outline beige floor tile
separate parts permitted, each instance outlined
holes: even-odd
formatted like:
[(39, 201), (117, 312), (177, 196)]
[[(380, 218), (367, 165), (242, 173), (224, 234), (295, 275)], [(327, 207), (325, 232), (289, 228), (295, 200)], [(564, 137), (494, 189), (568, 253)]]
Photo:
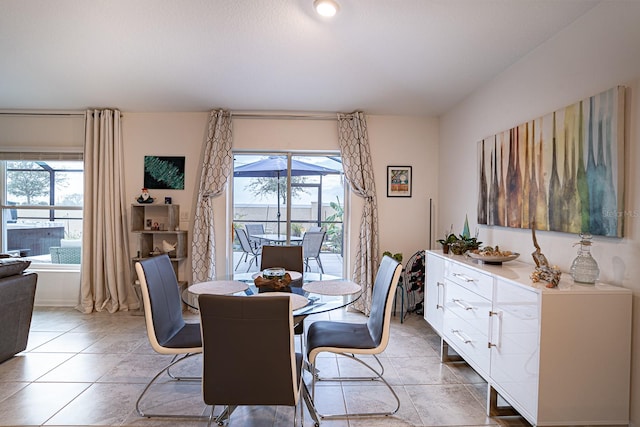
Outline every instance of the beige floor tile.
[(414, 385), (405, 387), (413, 402), (422, 421), (422, 425), (429, 426), (462, 426), (491, 424), (492, 420), (485, 415), (485, 409), (462, 384), (446, 384), (444, 385)]
[(38, 382), (93, 382), (97, 381), (110, 370), (122, 362), (124, 356), (117, 354), (84, 354), (80, 353), (72, 357), (66, 361), (38, 379)]
[(76, 353), (81, 351), (92, 345), (94, 343), (102, 338), (102, 336), (91, 333), (83, 332), (68, 332), (57, 337), (32, 350), (32, 352), (40, 352), (53, 353), (57, 352), (66, 353)]
[(22, 353), (0, 364), (0, 383), (12, 381), (34, 381), (75, 355), (72, 353), (30, 353)]
[(0, 417), (2, 424), (8, 426), (41, 425), (85, 390), (90, 384), (66, 383), (32, 383), (22, 389), (8, 398), (0, 402)]

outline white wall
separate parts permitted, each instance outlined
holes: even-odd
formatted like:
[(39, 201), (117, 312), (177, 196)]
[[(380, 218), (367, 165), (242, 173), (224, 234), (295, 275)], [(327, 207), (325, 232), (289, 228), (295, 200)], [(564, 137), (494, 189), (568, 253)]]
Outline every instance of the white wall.
[[(406, 257), (418, 250), (424, 249), (428, 242), (428, 214), (429, 198), (436, 196), (437, 151), (438, 127), (436, 120), (417, 117), (368, 116), (367, 121), (377, 189), (380, 226), (380, 251), (404, 252)], [(173, 203), (180, 204), (181, 213), (188, 212), (189, 221), (181, 223), (181, 228), (191, 230), (197, 181), (202, 148), (206, 136), (208, 113), (131, 113), (123, 112), (123, 137), (125, 142), (126, 190), (128, 199), (133, 203), (140, 192), (143, 181), (143, 160), (145, 155), (186, 156), (185, 190), (151, 191), (152, 196), (163, 202), (165, 196), (173, 196)], [(234, 150), (339, 151), (336, 120), (282, 120), (235, 118), (233, 122)], [(214, 200), (216, 240), (216, 255), (217, 277), (223, 277), (233, 270), (232, 263), (225, 255), (226, 236), (231, 236), (227, 193)], [(409, 165), (413, 167), (414, 188), (412, 198), (386, 198), (386, 165)], [(352, 249), (358, 235), (362, 202), (354, 195), (351, 199), (351, 244)], [(132, 234), (130, 241), (132, 255), (136, 253), (137, 242)], [(182, 269), (184, 279), (191, 279), (191, 274), (188, 269)]]
[[(439, 183), (438, 229), (440, 233), (452, 223), (459, 234), (467, 213), (473, 231), (476, 227), (477, 185), (476, 145), (479, 140), (618, 85), (628, 86), (627, 118), (628, 122), (625, 210), (627, 214), (624, 239), (595, 238), (592, 252), (601, 269), (601, 280), (631, 289), (634, 293), (633, 360), (631, 410), (632, 425), (640, 425), (640, 308), (640, 229), (640, 191), (637, 168), (640, 163), (640, 152), (637, 147), (640, 141), (640, 107), (637, 100), (640, 87), (640, 2), (602, 2), (554, 38), (511, 67), (486, 86), (441, 118), (440, 162), (442, 177)], [(481, 227), (479, 240), (524, 254), (521, 259), (534, 265), (529, 254), (534, 250), (530, 231), (495, 227)], [(538, 242), (550, 262), (557, 265), (564, 271), (568, 271), (577, 250), (571, 245), (578, 240), (575, 235), (551, 232), (536, 232)], [(598, 336), (593, 336), (594, 345), (598, 345)]]

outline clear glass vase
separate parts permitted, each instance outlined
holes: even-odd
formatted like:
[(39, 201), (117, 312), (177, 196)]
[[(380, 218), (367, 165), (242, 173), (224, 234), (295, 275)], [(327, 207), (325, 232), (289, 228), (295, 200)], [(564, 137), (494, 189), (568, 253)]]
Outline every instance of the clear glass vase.
[(591, 254), (590, 249), (592, 236), (587, 234), (580, 234), (581, 239), (578, 243), (580, 246), (577, 257), (573, 261), (570, 271), (574, 281), (579, 283), (594, 284), (598, 278), (599, 274), (599, 268), (597, 263)]

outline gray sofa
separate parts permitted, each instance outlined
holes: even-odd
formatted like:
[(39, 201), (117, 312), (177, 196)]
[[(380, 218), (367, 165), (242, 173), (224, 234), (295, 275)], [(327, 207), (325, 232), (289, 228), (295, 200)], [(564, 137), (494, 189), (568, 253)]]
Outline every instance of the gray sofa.
[(13, 258), (1, 258), (0, 264), (0, 364), (20, 352), (26, 349), (33, 309), (37, 278), (37, 274), (23, 272), (30, 265), (30, 261)]

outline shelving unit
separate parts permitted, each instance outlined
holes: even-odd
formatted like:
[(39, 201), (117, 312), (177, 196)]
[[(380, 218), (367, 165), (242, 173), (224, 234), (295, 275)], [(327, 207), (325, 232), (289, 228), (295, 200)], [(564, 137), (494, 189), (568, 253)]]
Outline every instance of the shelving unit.
[[(179, 269), (180, 263), (187, 259), (188, 232), (179, 229), (180, 213), (179, 205), (145, 204), (131, 204), (131, 231), (138, 235), (138, 248), (137, 255), (132, 260), (132, 269), (137, 261), (163, 253), (163, 240), (170, 244), (175, 244), (175, 249), (168, 253), (180, 285), (186, 285), (185, 281), (181, 280)], [(134, 272), (133, 277), (137, 277)]]

